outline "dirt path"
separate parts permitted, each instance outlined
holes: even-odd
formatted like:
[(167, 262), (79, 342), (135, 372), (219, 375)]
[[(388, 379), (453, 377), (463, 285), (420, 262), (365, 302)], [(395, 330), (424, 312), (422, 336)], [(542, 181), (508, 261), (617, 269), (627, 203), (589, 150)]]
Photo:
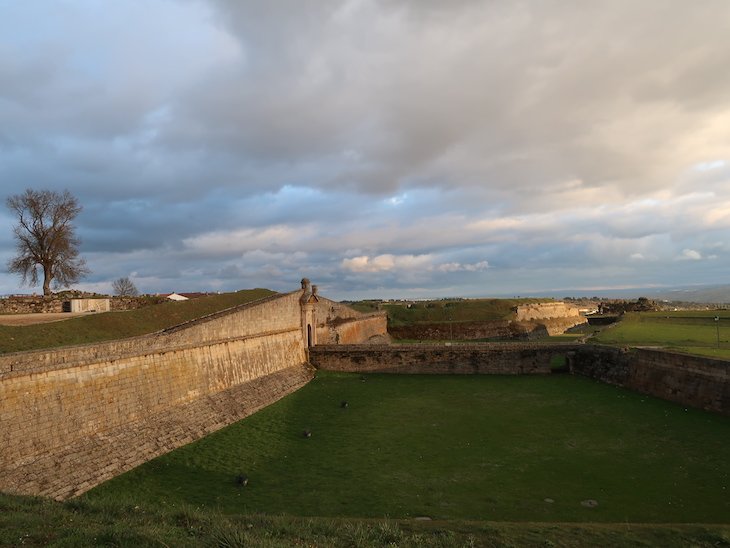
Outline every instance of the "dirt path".
[(52, 322), (65, 320), (85, 314), (86, 313), (34, 313), (30, 314), (10, 314), (0, 315), (0, 325), (13, 326), (21, 326)]

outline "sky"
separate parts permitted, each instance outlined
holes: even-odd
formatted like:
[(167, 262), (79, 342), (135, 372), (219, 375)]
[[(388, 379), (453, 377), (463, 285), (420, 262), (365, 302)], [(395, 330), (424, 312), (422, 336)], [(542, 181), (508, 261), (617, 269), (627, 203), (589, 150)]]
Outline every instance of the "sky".
[[(255, 287), (292, 291), (306, 275), (331, 299), (521, 295), (546, 292), (727, 283), (730, 259), (730, 3), (726, 0), (614, 0), (603, 2), (535, 0), (369, 0), (144, 0), (0, 0), (0, 174), (2, 201), (27, 189), (69, 190), (84, 207), (75, 224), (90, 273), (76, 288), (110, 293), (113, 280), (128, 275), (141, 292), (227, 291)], [(15, 254), (10, 210), (0, 207), (0, 268)], [(0, 270), (0, 294), (37, 292), (5, 269)]]

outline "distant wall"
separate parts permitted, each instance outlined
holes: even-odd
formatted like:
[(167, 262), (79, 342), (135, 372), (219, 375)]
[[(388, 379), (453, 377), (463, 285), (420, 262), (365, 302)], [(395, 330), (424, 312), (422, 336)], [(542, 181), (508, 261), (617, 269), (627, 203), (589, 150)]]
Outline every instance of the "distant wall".
[(514, 319), (519, 322), (535, 322), (544, 325), (549, 335), (556, 335), (564, 333), (568, 328), (587, 323), (587, 319), (581, 315), (579, 309), (563, 302), (545, 302), (543, 303), (530, 303), (517, 306), (514, 310)]
[(41, 296), (21, 296), (19, 297), (8, 297), (0, 299), (0, 314), (18, 314), (41, 313), (59, 313), (63, 312), (63, 302), (67, 300), (52, 297), (48, 298)]
[(167, 301), (165, 297), (157, 295), (155, 296), (114, 296), (110, 298), (110, 306), (112, 311), (122, 311), (138, 309), (156, 304), (160, 304)]
[(387, 316), (386, 312), (362, 313), (357, 311), (346, 305), (318, 296), (319, 300), (316, 304), (316, 310), (317, 324), (316, 328), (318, 345), (326, 344), (341, 344), (384, 343), (389, 341), (387, 326)]
[[(82, 308), (74, 310), (72, 301), (91, 301), (92, 308), (99, 312), (109, 310), (118, 311), (135, 309), (166, 301), (163, 297), (146, 296), (132, 297), (121, 297), (78, 299), (73, 299), (56, 295), (46, 296), (23, 296), (0, 298), (0, 314), (60, 313), (67, 311), (82, 312), (89, 311)], [(100, 305), (95, 301), (104, 300), (108, 302), (108, 309), (101, 310), (105, 305)], [(70, 303), (65, 311), (64, 303)]]
[(570, 360), (571, 373), (582, 375), (689, 406), (695, 407), (730, 415), (730, 362), (654, 349), (623, 349), (594, 345), (587, 345), (580, 348)]
[(360, 346), (354, 345), (316, 347), (310, 350), (310, 362), (319, 369), (349, 372), (407, 373), (418, 374), (549, 374), (552, 356), (563, 355), (575, 349), (577, 345), (565, 344), (540, 345), (525, 343), (487, 343), (448, 346), (423, 344), (415, 345)]
[[(0, 356), (0, 490), (65, 498), (82, 493), (103, 480), (166, 451), (199, 437), (201, 428), (207, 432), (229, 423), (233, 418), (272, 401), (306, 382), (309, 377), (305, 364), (307, 357), (301, 326), (300, 291), (225, 310), (153, 335), (106, 343)], [(259, 387), (248, 396), (256, 405), (234, 412), (235, 403), (224, 395), (231, 389), (241, 390), (255, 380)], [(190, 415), (185, 409), (191, 405), (207, 407), (209, 423), (202, 425), (174, 419)], [(132, 433), (142, 421), (144, 435), (133, 439)], [(130, 440), (130, 443), (107, 444), (107, 440)], [(58, 469), (66, 469), (69, 473), (59, 478)], [(278, 374), (288, 370), (285, 380)], [(169, 433), (172, 422), (176, 427)]]
[(563, 302), (544, 302), (542, 303), (533, 303), (518, 305), (515, 309), (515, 319), (518, 321), (523, 321), (570, 317), (579, 317), (580, 313), (578, 308), (568, 305)]

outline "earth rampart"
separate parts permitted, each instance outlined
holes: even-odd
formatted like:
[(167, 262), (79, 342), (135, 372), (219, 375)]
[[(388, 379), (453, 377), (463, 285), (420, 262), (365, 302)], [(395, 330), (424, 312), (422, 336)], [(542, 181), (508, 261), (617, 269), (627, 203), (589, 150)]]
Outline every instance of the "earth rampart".
[(399, 339), (427, 341), (440, 340), (511, 339), (527, 339), (547, 336), (547, 331), (543, 326), (530, 323), (519, 323), (506, 320), (495, 320), (491, 321), (484, 321), (414, 324), (396, 326), (390, 325), (387, 330), (394, 338)]

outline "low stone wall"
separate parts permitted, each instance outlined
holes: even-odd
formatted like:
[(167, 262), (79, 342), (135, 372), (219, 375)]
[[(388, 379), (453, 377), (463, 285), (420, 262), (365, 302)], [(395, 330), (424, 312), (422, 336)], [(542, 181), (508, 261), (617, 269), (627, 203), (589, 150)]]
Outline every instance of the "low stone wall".
[(0, 314), (20, 314), (43, 313), (59, 313), (63, 312), (63, 302), (68, 300), (51, 297), (46, 299), (42, 296), (23, 296), (21, 297), (9, 297), (0, 299)]
[(348, 372), (362, 372), (430, 374), (550, 374), (550, 363), (553, 356), (565, 354), (574, 350), (578, 346), (573, 344), (555, 344), (543, 345), (523, 343), (484, 343), (447, 346), (422, 344), (416, 345), (359, 346), (355, 345), (327, 346), (320, 346), (310, 349), (310, 363), (319, 369)]
[(165, 302), (169, 302), (165, 297), (157, 295), (158, 296), (115, 296), (110, 298), (110, 306), (112, 311), (121, 311), (132, 310), (163, 303)]
[(593, 345), (586, 345), (578, 350), (569, 360), (572, 373), (586, 376), (609, 383), (685, 405), (730, 415), (730, 362), (703, 357), (670, 352), (657, 349), (622, 349)]
[[(97, 312), (108, 311), (106, 310), (119, 311), (130, 310), (161, 303), (166, 301), (165, 297), (153, 296), (125, 297), (102, 297), (85, 299), (81, 298), (77, 299), (52, 295), (47, 297), (39, 296), (23, 296), (0, 298), (0, 314), (22, 314), (76, 312), (84, 312), (92, 309)], [(72, 303), (72, 301), (91, 301), (89, 305), (76, 309), (64, 309), (70, 305), (63, 303)], [(93, 301), (106, 300), (107, 305), (99, 305)]]

